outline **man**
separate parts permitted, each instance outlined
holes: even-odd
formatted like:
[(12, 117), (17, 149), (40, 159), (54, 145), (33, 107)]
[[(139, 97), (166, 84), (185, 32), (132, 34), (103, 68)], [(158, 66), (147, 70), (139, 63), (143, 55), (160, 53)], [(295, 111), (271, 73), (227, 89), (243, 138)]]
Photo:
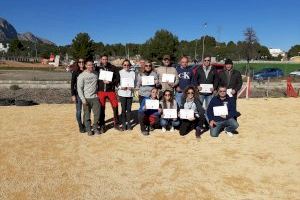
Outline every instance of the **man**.
[[(200, 92), (200, 100), (203, 104), (204, 109), (208, 109), (207, 108), (218, 86), (218, 79), (217, 70), (212, 66), (211, 65), (211, 56), (204, 56), (203, 65), (196, 68), (195, 77), (195, 84), (197, 85)], [(210, 91), (206, 93), (202, 92), (201, 93), (202, 87), (199, 85), (201, 84), (212, 84), (212, 86), (210, 89)]]
[[(171, 59), (170, 55), (164, 55), (163, 57), (162, 64), (164, 65), (157, 68), (156, 69), (156, 70), (159, 76), (159, 83), (161, 83), (161, 90), (159, 95), (161, 98), (162, 93), (166, 90), (174, 91), (175, 86), (178, 85), (179, 81), (178, 73), (174, 67), (172, 67), (171, 63)], [(170, 74), (174, 75), (174, 81), (172, 82), (162, 82), (162, 78), (163, 74)]]
[(96, 70), (99, 74), (100, 77), (101, 70), (113, 72), (113, 76), (111, 81), (102, 80), (98, 80), (98, 97), (100, 101), (101, 109), (100, 117), (99, 122), (100, 128), (100, 132), (104, 133), (105, 131), (105, 107), (106, 99), (108, 98), (111, 104), (113, 110), (114, 118), (114, 128), (118, 130), (119, 130), (119, 126), (118, 107), (118, 103), (117, 96), (115, 91), (115, 87), (119, 84), (120, 80), (118, 69), (113, 65), (108, 62), (108, 56), (103, 54), (100, 58), (100, 66), (96, 68)]
[[(224, 129), (226, 134), (227, 133), (229, 136), (233, 136), (233, 132), (234, 134), (239, 125), (235, 119), (233, 118), (235, 118), (237, 114), (236, 110), (235, 101), (233, 97), (229, 97), (227, 94), (227, 87), (225, 86), (219, 86), (218, 90), (218, 94), (212, 98), (209, 105), (207, 109), (207, 116), (209, 121), (210, 129), (210, 133), (212, 137), (218, 137), (221, 131)], [(213, 108), (218, 106), (226, 106), (228, 111), (228, 115), (215, 116), (214, 110), (215, 109)]]
[(238, 91), (241, 89), (243, 83), (241, 73), (233, 68), (233, 63), (231, 59), (226, 59), (225, 62), (225, 66), (224, 70), (220, 72), (219, 77), (219, 85), (224, 85), (229, 89), (231, 89), (231, 93), (235, 100), (237, 99), (237, 95)]
[(178, 84), (176, 87), (176, 92), (175, 97), (176, 101), (180, 108), (182, 100), (183, 93), (185, 88), (191, 85), (193, 85), (194, 81), (193, 76), (193, 67), (189, 66), (188, 65), (188, 58), (187, 56), (183, 56), (180, 60), (180, 65), (176, 67), (176, 70), (178, 74), (179, 80)]
[(97, 128), (97, 123), (99, 119), (99, 115), (100, 107), (99, 101), (97, 97), (97, 86), (98, 76), (96, 72), (94, 70), (93, 62), (91, 61), (87, 61), (85, 67), (86, 65), (86, 70), (81, 73), (78, 77), (77, 82), (77, 86), (78, 94), (83, 104), (85, 126), (86, 130), (87, 131), (89, 136), (93, 135), (93, 133), (91, 130), (91, 122), (90, 118), (91, 110), (93, 110), (94, 118), (93, 128), (94, 132), (96, 135), (100, 134), (100, 133)]

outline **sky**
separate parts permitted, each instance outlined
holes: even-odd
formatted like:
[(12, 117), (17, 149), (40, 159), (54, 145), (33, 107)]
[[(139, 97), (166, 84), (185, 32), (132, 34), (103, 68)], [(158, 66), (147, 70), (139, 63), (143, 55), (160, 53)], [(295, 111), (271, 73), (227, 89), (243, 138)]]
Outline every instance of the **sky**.
[[(107, 44), (120, 43), (142, 43), (153, 36), (156, 31), (160, 29), (167, 29), (177, 36), (181, 40), (191, 40), (199, 38), (203, 35), (210, 35), (215, 37), (219, 41), (224, 42), (244, 40), (243, 32), (247, 27), (251, 27), (255, 30), (260, 43), (270, 48), (279, 48), (286, 51), (290, 49), (292, 45), (300, 44), (300, 0), (247, 0), (187, 0), (183, 1), (173, 0), (151, 0), (146, 1), (130, 0), (108, 0), (104, 1), (100, 0), (25, 0), (0, 0), (0, 17), (4, 18), (10, 22), (16, 29), (19, 33), (30, 32), (54, 42), (58, 45), (63, 45), (70, 44), (78, 32), (87, 32), (94, 41)], [(206, 28), (203, 23), (207, 23)]]

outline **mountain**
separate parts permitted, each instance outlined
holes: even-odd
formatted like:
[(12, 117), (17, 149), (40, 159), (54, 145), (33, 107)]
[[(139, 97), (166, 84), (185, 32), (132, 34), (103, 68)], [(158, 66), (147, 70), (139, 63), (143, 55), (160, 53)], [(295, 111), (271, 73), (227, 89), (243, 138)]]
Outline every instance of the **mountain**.
[(30, 32), (27, 32), (22, 34), (17, 32), (13, 25), (11, 25), (8, 21), (3, 18), (0, 17), (0, 41), (9, 41), (9, 40), (18, 38), (19, 40), (35, 42), (46, 44), (54, 45), (56, 44), (46, 39), (41, 38), (37, 36)]

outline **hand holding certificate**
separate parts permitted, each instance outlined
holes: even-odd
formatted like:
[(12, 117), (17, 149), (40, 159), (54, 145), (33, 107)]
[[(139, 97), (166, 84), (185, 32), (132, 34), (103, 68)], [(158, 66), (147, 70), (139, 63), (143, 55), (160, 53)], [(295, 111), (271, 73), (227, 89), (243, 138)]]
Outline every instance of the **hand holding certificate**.
[(111, 82), (112, 80), (113, 74), (114, 73), (110, 71), (100, 70), (99, 79), (100, 80), (107, 81)]
[(213, 110), (214, 116), (224, 116), (228, 115), (228, 109), (226, 105), (222, 106), (217, 106), (213, 107)]
[(146, 99), (145, 105), (146, 109), (159, 109), (159, 100)]
[(173, 74), (163, 74), (162, 77), (162, 82), (164, 83), (169, 82), (170, 83), (174, 83), (175, 81), (175, 75)]
[(168, 119), (176, 119), (177, 117), (177, 109), (163, 109), (163, 118)]
[(134, 79), (130, 78), (121, 78), (121, 87), (124, 88), (134, 88)]
[(200, 92), (203, 93), (212, 93), (211, 89), (213, 89), (213, 84), (200, 84), (201, 90)]
[(142, 86), (152, 85), (156, 84), (154, 82), (154, 76), (142, 76)]
[(183, 119), (193, 119), (194, 117), (194, 111), (190, 109), (180, 109), (180, 118)]

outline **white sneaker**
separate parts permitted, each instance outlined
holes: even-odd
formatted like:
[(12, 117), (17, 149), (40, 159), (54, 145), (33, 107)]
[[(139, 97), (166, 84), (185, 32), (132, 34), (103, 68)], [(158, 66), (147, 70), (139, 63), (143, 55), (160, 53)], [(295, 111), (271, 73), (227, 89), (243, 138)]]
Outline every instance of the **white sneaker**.
[(166, 132), (166, 128), (162, 127), (162, 132)]
[(225, 132), (228, 136), (233, 137), (233, 133), (229, 132), (225, 130)]
[(170, 130), (172, 132), (176, 131), (175, 130), (173, 126), (172, 126)]

